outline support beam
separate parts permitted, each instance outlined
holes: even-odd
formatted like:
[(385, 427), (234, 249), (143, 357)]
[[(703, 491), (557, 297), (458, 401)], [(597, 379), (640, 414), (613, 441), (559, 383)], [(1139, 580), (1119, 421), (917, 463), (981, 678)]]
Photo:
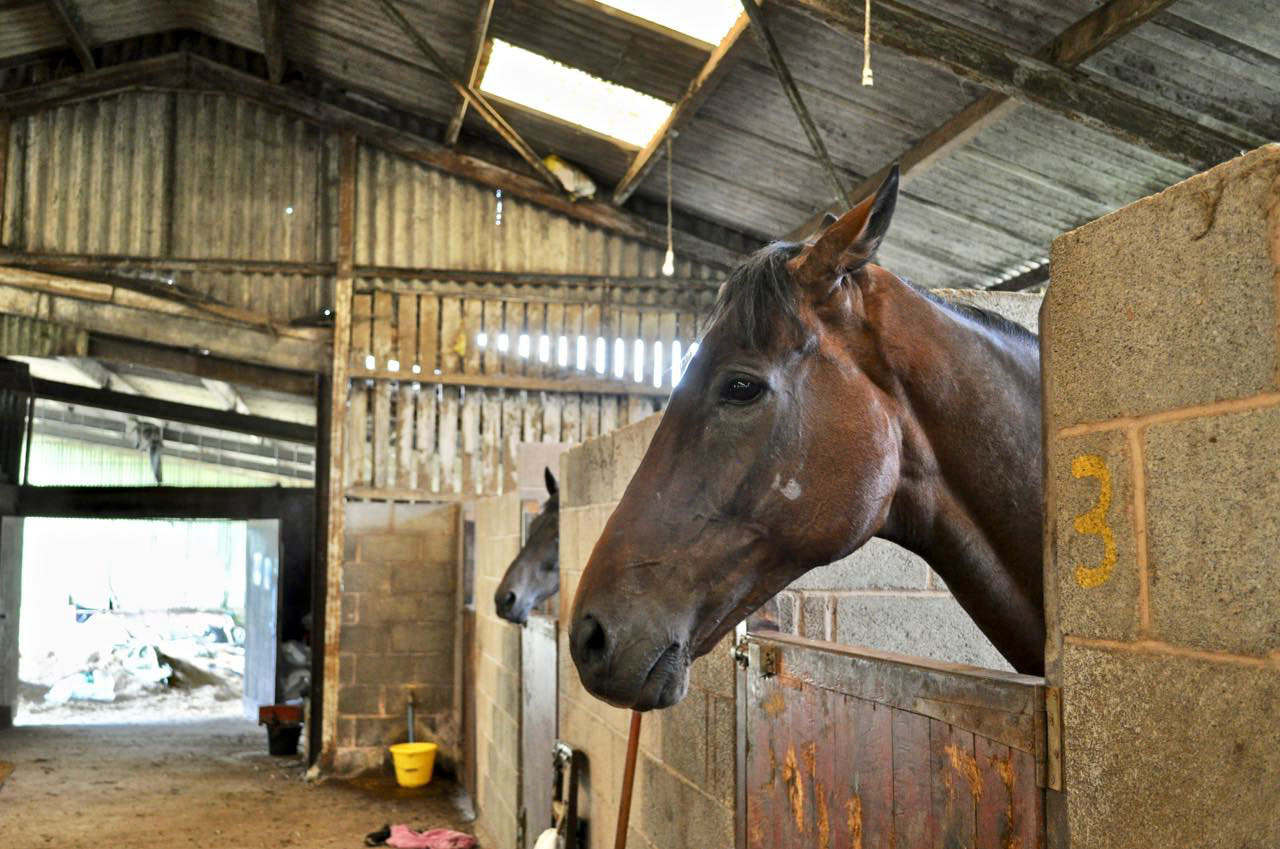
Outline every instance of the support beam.
[[(466, 82), (473, 90), (478, 84), (487, 60), (488, 46), (488, 31), (495, 0), (480, 0), (480, 7), (473, 29), (468, 53)], [(457, 142), (468, 107), (468, 98), (460, 96), (459, 101), (445, 131), (443, 142), (446, 146), (453, 147)]]
[(7, 179), (7, 166), (9, 151), (9, 144), (12, 120), (0, 110), (0, 244), (5, 243), (5, 222)]
[(731, 66), (728, 57), (741, 36), (750, 27), (750, 19), (745, 13), (740, 15), (673, 107), (667, 118), (641, 150), (633, 158), (626, 172), (615, 187), (612, 197), (613, 203), (619, 206), (626, 202), (646, 177), (656, 163), (668, 136), (675, 136), (696, 114), (703, 104), (718, 86)]
[(316, 430), (313, 426), (167, 401), (155, 398), (32, 378), (33, 392), (36, 397), (77, 405), (121, 412), (151, 418), (181, 422), (211, 428), (294, 442), (314, 444)]
[[(599, 201), (572, 201), (563, 192), (546, 186), (543, 182), (477, 156), (465, 154), (285, 86), (275, 86), (262, 79), (206, 58), (186, 53), (177, 53), (7, 92), (0, 104), (0, 114), (26, 114), (81, 100), (144, 87), (225, 92), (335, 131), (356, 133), (362, 140), (404, 157), (531, 202), (574, 219), (657, 247), (666, 247), (665, 226)], [(676, 252), (692, 261), (722, 268), (732, 268), (740, 259), (737, 251), (679, 230), (675, 232)]]
[(285, 67), (284, 40), (285, 21), (287, 12), (286, 0), (257, 0), (259, 23), (263, 45), (263, 52), (266, 62), (269, 81), (278, 85), (283, 80)]
[(50, 6), (63, 33), (84, 71), (92, 71), (96, 69), (96, 64), (91, 52), (90, 45), (85, 35), (85, 27), (73, 0), (49, 0)]
[(207, 377), (222, 380), (234, 380), (237, 384), (304, 397), (312, 396), (315, 377), (310, 373), (276, 369), (182, 349), (150, 344), (98, 334), (90, 334), (88, 355), (96, 360), (137, 365), (185, 374), (200, 378)]
[(202, 378), (201, 383), (208, 391), (222, 402), (226, 410), (246, 415), (252, 413), (243, 398), (229, 382), (207, 378)]
[(144, 395), (141, 391), (125, 378), (109, 369), (95, 360), (83, 357), (64, 356), (56, 358), (62, 363), (77, 372), (97, 389), (107, 390), (130, 395)]
[[(872, 40), (1009, 97), (1041, 106), (1063, 116), (1192, 167), (1201, 168), (1223, 161), (1254, 145), (1254, 140), (1230, 137), (1187, 118), (1154, 107), (1133, 96), (1115, 91), (1083, 74), (1070, 72), (1039, 58), (1020, 53), (976, 33), (972, 33), (894, 0), (876, 0)], [(863, 4), (854, 0), (778, 0), (834, 28), (862, 37)]]
[(1048, 284), (1050, 277), (1050, 267), (1047, 263), (1040, 266), (988, 287), (986, 291), (1020, 292), (1041, 285)]
[(125, 486), (93, 487), (89, 486), (57, 487), (24, 486), (19, 488), (18, 502), (21, 516), (32, 516), (106, 518), (187, 518), (239, 520), (281, 518), (286, 515), (287, 505), (297, 503), (302, 510), (307, 510), (313, 494), (311, 488), (253, 487), (129, 487)]
[(819, 130), (809, 112), (761, 10), (754, 0), (741, 0), (742, 6), (750, 19), (753, 33), (769, 58), (770, 62), (815, 155), (836, 191), (836, 195), (844, 201), (846, 205), (852, 206), (847, 190), (828, 152)]
[(392, 0), (378, 0), (386, 14), (397, 23), (438, 71), (499, 135), (549, 185), (561, 190), (561, 184), (522, 137), (472, 85), (462, 79), (422, 34), (403, 15)]
[[(1105, 5), (1082, 17), (1037, 51), (1034, 57), (1068, 71), (1171, 5), (1174, 0), (1111, 0)], [(971, 103), (928, 134), (899, 157), (901, 188), (905, 189), (915, 177), (978, 135), (982, 130), (1003, 120), (1018, 106), (1018, 102), (1001, 93), (991, 92)], [(789, 240), (802, 239), (815, 231), (827, 214), (839, 214), (850, 207), (840, 202), (834, 202), (786, 235)], [(854, 204), (871, 195), (883, 181), (894, 163), (890, 162), (865, 179), (850, 193)]]

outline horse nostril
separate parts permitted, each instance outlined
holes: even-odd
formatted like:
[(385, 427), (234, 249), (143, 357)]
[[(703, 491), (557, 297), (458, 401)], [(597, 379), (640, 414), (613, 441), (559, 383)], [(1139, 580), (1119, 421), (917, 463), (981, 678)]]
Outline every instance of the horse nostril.
[(577, 647), (578, 660), (582, 664), (589, 667), (597, 667), (603, 664), (608, 658), (609, 646), (608, 636), (604, 628), (598, 620), (591, 614), (585, 614), (574, 627), (573, 642)]
[(500, 612), (506, 612), (512, 609), (516, 601), (516, 596), (513, 591), (509, 591), (504, 595), (499, 595), (496, 600), (497, 606)]

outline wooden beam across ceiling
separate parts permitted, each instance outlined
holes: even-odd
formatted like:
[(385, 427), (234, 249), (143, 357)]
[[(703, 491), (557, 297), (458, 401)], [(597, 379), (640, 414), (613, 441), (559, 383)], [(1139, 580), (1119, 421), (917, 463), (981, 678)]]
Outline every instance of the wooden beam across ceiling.
[[(666, 246), (666, 229), (660, 224), (604, 202), (573, 200), (539, 180), (483, 158), (458, 151), (284, 85), (273, 85), (268, 81), (201, 56), (180, 52), (47, 82), (6, 93), (0, 104), (0, 115), (19, 115), (132, 89), (151, 88), (178, 90), (218, 91), (242, 97), (340, 133), (352, 131), (365, 142), (429, 166), (505, 192), (587, 224), (655, 246)], [(741, 255), (735, 250), (683, 231), (675, 230), (676, 252), (691, 261), (722, 268), (735, 266)]]
[[(495, 0), (480, 0), (480, 5), (474, 25), (468, 52), (466, 81), (471, 88), (478, 87), (488, 55), (488, 33)], [(461, 95), (444, 133), (443, 140), (445, 145), (452, 147), (456, 144), (468, 109), (468, 99)]]
[[(1097, 10), (1036, 56), (1026, 55), (976, 33), (970, 32), (893, 0), (876, 0), (871, 40), (993, 90), (994, 94), (1031, 103), (1179, 162), (1201, 169), (1229, 158), (1254, 145), (1199, 124), (1192, 118), (1171, 113), (1111, 88), (1068, 68), (1154, 14), (1154, 3), (1141, 2), (1114, 3)], [(777, 0), (832, 27), (861, 39), (863, 32), (863, 3), (858, 0)], [(987, 108), (969, 107), (970, 114), (946, 131), (951, 134), (966, 131), (973, 122), (982, 121), (999, 102)], [(874, 174), (866, 183), (878, 183)]]
[(75, 5), (75, 0), (47, 0), (62, 31), (84, 71), (96, 70), (96, 63), (93, 57), (82, 19)]
[(392, 0), (378, 0), (388, 17), (395, 21), (436, 69), (477, 112), (486, 123), (551, 187), (563, 191), (560, 183), (533, 149), (514, 128), (471, 83), (463, 80), (458, 73), (403, 14)]
[[(851, 198), (855, 204), (874, 193), (896, 161), (900, 168), (900, 187), (905, 189), (915, 177), (978, 135), (983, 129), (1004, 119), (1019, 106), (1018, 101), (998, 92), (991, 92), (971, 103), (922, 138), (893, 162), (888, 162), (853, 189)], [(1076, 21), (1035, 52), (1035, 57), (1063, 69), (1071, 69), (1164, 10), (1176, 0), (1112, 0)], [(836, 200), (786, 235), (789, 240), (799, 240), (814, 232), (828, 214), (839, 214), (850, 207)]]
[(287, 12), (287, 0), (257, 0), (259, 23), (263, 45), (263, 50), (268, 71), (268, 79), (273, 83), (279, 83), (283, 81), (285, 66), (284, 37)]
[(750, 19), (745, 13), (740, 15), (673, 107), (667, 118), (644, 147), (633, 158), (626, 172), (614, 188), (612, 200), (617, 206), (625, 203), (644, 180), (655, 164), (667, 138), (678, 134), (681, 128), (691, 120), (722, 80), (731, 66), (728, 58), (741, 36), (750, 27)]

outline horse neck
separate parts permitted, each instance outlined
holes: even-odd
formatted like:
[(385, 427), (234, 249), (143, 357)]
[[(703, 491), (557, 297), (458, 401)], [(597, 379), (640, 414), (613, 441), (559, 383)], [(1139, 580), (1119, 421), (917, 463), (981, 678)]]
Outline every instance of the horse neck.
[(882, 344), (882, 351), (894, 379), (887, 391), (896, 398), (902, 434), (902, 476), (888, 519), (880, 534), (923, 556), (983, 632), (1019, 671), (1039, 673), (1043, 666), (1044, 624), (1042, 590), (1042, 480), (1039, 357), (1036, 343), (987, 326), (939, 304), (894, 277), (878, 281), (867, 310), (885, 335), (908, 340), (905, 345)]

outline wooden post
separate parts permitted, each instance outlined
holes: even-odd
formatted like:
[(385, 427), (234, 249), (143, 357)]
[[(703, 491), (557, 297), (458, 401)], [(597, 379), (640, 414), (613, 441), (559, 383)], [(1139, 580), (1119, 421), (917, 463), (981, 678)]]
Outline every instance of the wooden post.
[(0, 247), (5, 243), (5, 225), (7, 177), (7, 168), (9, 149), (10, 135), (12, 120), (8, 115), (0, 114)]
[[(466, 81), (472, 89), (478, 84), (482, 71), (487, 62), (487, 53), (488, 31), (495, 0), (481, 0), (481, 6), (477, 15), (468, 56)], [(468, 98), (461, 96), (442, 139), (446, 146), (453, 147), (457, 142), (468, 107)]]
[(632, 711), (621, 792), (619, 810), (614, 845), (615, 849), (626, 849), (630, 811), (642, 716), (641, 711)]
[(357, 138), (352, 132), (341, 137), (339, 159), (337, 274), (335, 285), (333, 353), (331, 374), (329, 416), (327, 553), (324, 623), (324, 657), (322, 707), (322, 748), (320, 766), (325, 769), (332, 766), (337, 740), (337, 705), (339, 670), (339, 639), (341, 627), (341, 587), (344, 532), (345, 498), (343, 468), (345, 443), (345, 415), (348, 377), (352, 298), (354, 282), (355, 208), (357, 156)]

